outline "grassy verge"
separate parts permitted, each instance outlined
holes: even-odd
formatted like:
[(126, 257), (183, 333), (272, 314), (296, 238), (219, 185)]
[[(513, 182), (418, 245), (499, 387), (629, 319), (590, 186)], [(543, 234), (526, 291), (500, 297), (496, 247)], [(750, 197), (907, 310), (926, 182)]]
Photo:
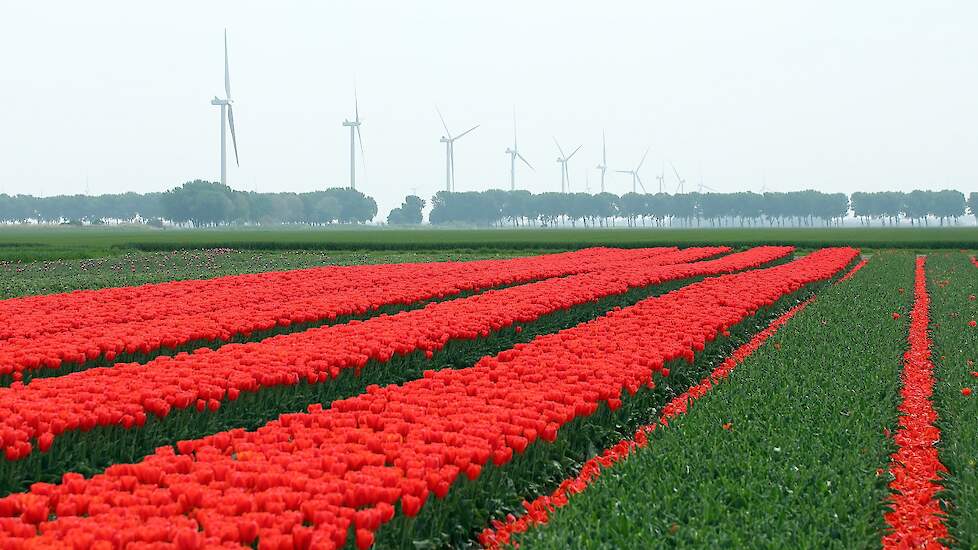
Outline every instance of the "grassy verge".
[(548, 523), (515, 538), (523, 548), (650, 548), (654, 547), (849, 548), (879, 547), (883, 526), (884, 502), (890, 497), (884, 470), (895, 445), (883, 433), (896, 427), (899, 381), (913, 292), (913, 256), (908, 254), (878, 254), (852, 280), (827, 290), (732, 373), (729, 379), (691, 406), (690, 412), (650, 435), (649, 445), (609, 470), (552, 516)]
[[(941, 431), (941, 439), (938, 447), (940, 460), (948, 469), (944, 485), (946, 489), (940, 496), (947, 507), (947, 522), (953, 545), (960, 548), (975, 548), (978, 543), (978, 442), (978, 379), (972, 373), (978, 370), (978, 328), (969, 326), (968, 322), (978, 318), (978, 302), (974, 298), (978, 293), (978, 270), (964, 253), (935, 254), (928, 258), (928, 290), (931, 297), (931, 333), (936, 382), (932, 398), (938, 414), (937, 426)], [(965, 396), (961, 391), (966, 388), (975, 393)]]

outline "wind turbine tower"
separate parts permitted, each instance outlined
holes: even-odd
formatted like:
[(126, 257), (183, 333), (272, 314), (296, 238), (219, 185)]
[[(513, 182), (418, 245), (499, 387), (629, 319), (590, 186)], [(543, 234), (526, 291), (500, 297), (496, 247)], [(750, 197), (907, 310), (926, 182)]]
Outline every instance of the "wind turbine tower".
[(600, 171), (601, 175), (600, 185), (601, 193), (605, 193), (605, 175), (607, 170), (606, 145), (605, 133), (603, 130), (602, 135), (602, 161), (596, 168)]
[(224, 72), (225, 98), (221, 99), (216, 96), (211, 100), (211, 104), (217, 106), (221, 106), (221, 151), (220, 155), (221, 159), (221, 185), (227, 185), (227, 166), (226, 133), (229, 126), (235, 154), (236, 165), (240, 165), (239, 163), (233, 117), (233, 112), (230, 83), (227, 38), (227, 33), (225, 28), (224, 41), (224, 51), (225, 55), (224, 64)]
[(640, 185), (644, 193), (648, 194), (639, 175), (639, 171), (646, 159), (649, 149), (646, 150), (637, 166), (632, 170), (619, 170), (616, 172), (628, 174), (632, 176), (633, 188), (632, 192), (637, 194), (637, 187)]
[(445, 135), (440, 138), (440, 142), (446, 143), (446, 191), (453, 192), (455, 188), (454, 157), (454, 142), (479, 127), (479, 125), (474, 126), (461, 134), (453, 137), (439, 109), (435, 107), (445, 130)]
[(355, 109), (355, 116), (353, 121), (346, 119), (341, 125), (350, 128), (350, 188), (356, 190), (356, 185), (355, 166), (356, 162), (355, 151), (355, 143), (359, 141), (361, 153), (361, 158), (365, 163), (365, 155), (363, 149), (362, 137), (360, 127), (362, 123), (359, 117), (358, 106), (358, 101), (356, 91), (354, 89)]
[(569, 155), (565, 155), (558, 141), (554, 137), (554, 141), (560, 154), (556, 160), (561, 166), (561, 193), (565, 193), (568, 192), (569, 186), (569, 182), (568, 161), (583, 147), (580, 145)]
[(507, 148), (504, 152), (510, 156), (511, 164), (511, 185), (510, 190), (514, 192), (516, 188), (515, 179), (515, 173), (516, 159), (518, 158), (532, 170), (533, 170), (532, 165), (518, 152), (517, 137), (517, 129), (515, 107), (513, 119), (514, 125), (514, 140), (512, 148)]

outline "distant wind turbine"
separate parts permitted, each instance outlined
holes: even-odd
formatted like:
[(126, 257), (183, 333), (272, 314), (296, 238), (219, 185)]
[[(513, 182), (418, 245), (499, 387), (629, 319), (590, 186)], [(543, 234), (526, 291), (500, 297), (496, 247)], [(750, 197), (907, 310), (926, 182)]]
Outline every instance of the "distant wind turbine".
[(353, 121), (346, 119), (341, 125), (350, 128), (350, 189), (356, 189), (355, 164), (356, 164), (355, 147), (355, 142), (359, 142), (361, 154), (361, 159), (365, 164), (365, 156), (363, 148), (362, 137), (360, 127), (362, 123), (359, 117), (358, 104), (356, 89), (354, 89), (355, 109), (355, 116)]
[(439, 141), (446, 144), (446, 191), (452, 192), (455, 188), (454, 155), (454, 142), (479, 127), (479, 125), (474, 126), (468, 130), (458, 135), (453, 137), (439, 109), (436, 106), (436, 109), (443, 125), (446, 134)]
[(678, 180), (677, 193), (682, 194), (684, 191), (685, 180), (681, 177), (676, 168), (671, 162), (670, 164), (677, 179)]
[(640, 161), (636, 167), (632, 170), (617, 170), (618, 173), (631, 174), (633, 186), (632, 192), (637, 194), (637, 186), (641, 186), (643, 193), (648, 194), (639, 175), (639, 171), (646, 159), (649, 149), (647, 148)]
[(561, 166), (561, 193), (564, 193), (568, 192), (570, 183), (569, 180), (568, 161), (583, 147), (580, 145), (569, 155), (565, 155), (558, 141), (554, 137), (554, 141), (559, 151), (560, 155), (556, 160)]
[(510, 190), (513, 191), (516, 189), (515, 178), (515, 173), (516, 159), (518, 158), (532, 170), (534, 169), (531, 164), (519, 153), (517, 143), (517, 132), (516, 113), (514, 108), (513, 118), (514, 130), (514, 140), (512, 148), (507, 148), (505, 153), (511, 156), (511, 185)]
[(658, 183), (659, 188), (657, 193), (662, 194), (664, 186), (665, 170), (665, 164), (663, 161), (662, 168), (660, 174), (656, 176)]
[(605, 175), (608, 168), (607, 162), (606, 149), (606, 144), (605, 133), (603, 130), (602, 135), (602, 161), (596, 168), (600, 171), (601, 175), (600, 185), (601, 193), (605, 193)]
[(221, 99), (216, 96), (212, 99), (211, 104), (221, 108), (221, 185), (227, 185), (226, 131), (229, 126), (231, 134), (235, 155), (236, 165), (240, 166), (239, 162), (234, 125), (233, 112), (230, 83), (227, 38), (227, 32), (225, 28), (224, 39), (224, 51), (225, 55), (224, 72), (225, 98)]

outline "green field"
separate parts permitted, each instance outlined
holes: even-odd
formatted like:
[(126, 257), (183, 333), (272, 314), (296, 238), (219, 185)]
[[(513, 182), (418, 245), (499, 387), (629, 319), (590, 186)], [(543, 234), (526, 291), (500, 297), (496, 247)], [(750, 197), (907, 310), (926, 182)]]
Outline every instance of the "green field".
[[(488, 250), (478, 251), (456, 250), (369, 250), (363, 251), (341, 250), (272, 250), (193, 249), (162, 252), (127, 251), (120, 255), (80, 259), (65, 259), (26, 261), (0, 261), (0, 299), (31, 295), (68, 292), (73, 290), (128, 286), (177, 280), (202, 279), (238, 274), (286, 270), (325, 266), (341, 266), (388, 263), (456, 261), (502, 258), (526, 255), (524, 250)], [(95, 254), (100, 251), (85, 249)]]
[(855, 245), (864, 249), (889, 248), (933, 249), (937, 248), (970, 249), (978, 248), (978, 227), (964, 227), (913, 229), (909, 228), (831, 228), (787, 229), (765, 228), (721, 229), (543, 229), (538, 228), (481, 230), (433, 229), (383, 229), (366, 227), (357, 229), (240, 229), (156, 230), (141, 228), (116, 228), (4, 227), (0, 232), (0, 260), (82, 258), (118, 255), (135, 250), (153, 251), (200, 248), (230, 248), (256, 250), (318, 249), (323, 250), (494, 249), (562, 249), (601, 246), (637, 247), (663, 245), (726, 245), (791, 244), (803, 247)]

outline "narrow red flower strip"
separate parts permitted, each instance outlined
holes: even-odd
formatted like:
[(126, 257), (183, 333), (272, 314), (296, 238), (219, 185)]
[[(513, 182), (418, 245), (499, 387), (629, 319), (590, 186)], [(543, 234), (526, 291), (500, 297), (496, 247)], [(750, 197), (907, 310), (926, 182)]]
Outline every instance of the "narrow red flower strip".
[(925, 257), (917, 257), (915, 278), (915, 298), (908, 337), (909, 349), (904, 355), (903, 386), (901, 392), (902, 402), (898, 409), (901, 414), (895, 440), (899, 448), (893, 455), (889, 469), (894, 479), (889, 486), (893, 490), (892, 511), (883, 515), (891, 531), (882, 538), (883, 548), (930, 548), (943, 547), (940, 541), (949, 534), (941, 519), (942, 511), (935, 494), (942, 489), (939, 475), (947, 469), (940, 461), (935, 445), (940, 439), (940, 431), (934, 424), (938, 417), (930, 399), (934, 387), (933, 364), (931, 360), (931, 341), (928, 334), (929, 316), (929, 298), (926, 286)]
[[(503, 521), (495, 521), (479, 535), (479, 541), (484, 547), (494, 549), (510, 544), (513, 535), (527, 531), (531, 526), (546, 523), (553, 512), (568, 503), (570, 496), (581, 492), (594, 483), (602, 471), (627, 458), (635, 449), (644, 447), (649, 443), (648, 434), (655, 430), (658, 425), (668, 426), (668, 420), (687, 412), (689, 403), (703, 396), (715, 385), (729, 376), (731, 372), (792, 318), (808, 306), (816, 298), (813, 296), (782, 314), (749, 341), (736, 349), (702, 381), (669, 402), (663, 409), (661, 416), (656, 422), (640, 427), (631, 439), (625, 439), (585, 463), (577, 476), (566, 480), (551, 494), (538, 497), (531, 502), (524, 501), (525, 513), (516, 516), (511, 514)], [(834, 284), (838, 284), (847, 280), (866, 265), (868, 260), (863, 259)]]
[(837, 284), (843, 282), (847, 280), (852, 277), (868, 263), (868, 259), (863, 259), (841, 278), (835, 283)]

